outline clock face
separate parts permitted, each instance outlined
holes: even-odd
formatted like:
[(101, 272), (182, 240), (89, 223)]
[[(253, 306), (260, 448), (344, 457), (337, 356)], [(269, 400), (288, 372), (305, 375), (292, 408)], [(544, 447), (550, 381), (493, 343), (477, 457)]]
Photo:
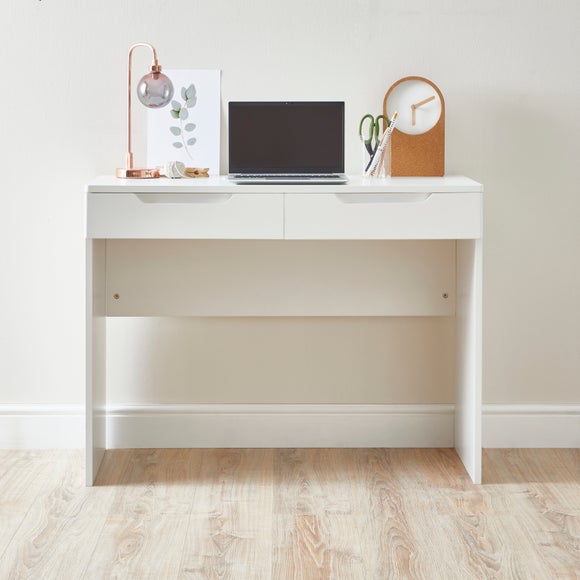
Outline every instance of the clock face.
[(439, 120), (442, 110), (442, 105), (439, 92), (424, 79), (407, 79), (394, 86), (387, 97), (386, 110), (389, 119), (393, 117), (394, 111), (398, 112), (396, 129), (410, 135), (417, 135), (425, 133), (434, 127)]

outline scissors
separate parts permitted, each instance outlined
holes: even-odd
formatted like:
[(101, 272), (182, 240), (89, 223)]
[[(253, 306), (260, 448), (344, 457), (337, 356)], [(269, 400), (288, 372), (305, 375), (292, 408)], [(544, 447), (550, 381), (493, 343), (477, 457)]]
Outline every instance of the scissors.
[[(365, 171), (369, 168), (373, 158), (378, 148), (380, 141), (379, 135), (383, 133), (380, 128), (380, 121), (384, 121), (384, 126), (388, 127), (390, 123), (388, 118), (384, 115), (380, 115), (375, 118), (371, 114), (367, 114), (362, 117), (359, 126), (359, 137), (363, 142), (370, 156), (370, 158)], [(369, 119), (368, 128), (366, 135), (363, 135), (365, 123)]]

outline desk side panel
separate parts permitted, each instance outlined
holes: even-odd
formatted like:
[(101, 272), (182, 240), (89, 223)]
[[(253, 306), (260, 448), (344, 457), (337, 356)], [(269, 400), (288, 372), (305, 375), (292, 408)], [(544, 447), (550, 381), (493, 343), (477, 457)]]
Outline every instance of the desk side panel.
[(90, 240), (86, 240), (86, 482), (88, 486), (92, 486), (104, 454), (106, 443), (106, 279), (106, 242), (102, 240)]
[(457, 326), (456, 381), (455, 432), (455, 447), (474, 483), (481, 483), (482, 457), (482, 285), (482, 239), (475, 240), (461, 240), (457, 242), (457, 307), (456, 322)]

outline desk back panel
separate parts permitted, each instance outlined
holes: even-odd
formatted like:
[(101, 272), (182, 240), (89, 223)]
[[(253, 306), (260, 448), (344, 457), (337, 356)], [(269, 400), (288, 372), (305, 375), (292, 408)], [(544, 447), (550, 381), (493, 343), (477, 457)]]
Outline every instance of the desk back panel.
[(112, 316), (450, 316), (455, 314), (455, 241), (332, 241), (180, 240), (107, 240), (107, 315)]

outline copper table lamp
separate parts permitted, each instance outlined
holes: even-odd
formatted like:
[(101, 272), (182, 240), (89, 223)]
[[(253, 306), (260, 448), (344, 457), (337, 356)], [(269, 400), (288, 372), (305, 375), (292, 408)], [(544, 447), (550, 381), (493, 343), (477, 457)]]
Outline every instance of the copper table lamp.
[(161, 72), (162, 68), (158, 62), (156, 50), (150, 43), (137, 43), (130, 47), (128, 57), (128, 109), (127, 114), (128, 118), (126, 163), (124, 168), (118, 168), (115, 175), (119, 178), (155, 178), (161, 175), (157, 168), (150, 169), (144, 168), (134, 168), (131, 135), (131, 115), (132, 97), (131, 93), (132, 59), (133, 51), (139, 46), (147, 47), (153, 52), (153, 61), (149, 73), (142, 77), (137, 87), (137, 95), (141, 103), (148, 108), (161, 108), (167, 105), (172, 99), (174, 92), (171, 80)]

